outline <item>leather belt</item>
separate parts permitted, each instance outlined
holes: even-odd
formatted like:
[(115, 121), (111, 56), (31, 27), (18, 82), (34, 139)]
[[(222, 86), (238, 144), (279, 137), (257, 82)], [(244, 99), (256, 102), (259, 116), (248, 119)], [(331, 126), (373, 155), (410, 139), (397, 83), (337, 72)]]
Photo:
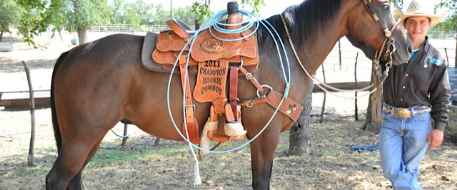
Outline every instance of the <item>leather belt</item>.
[(395, 117), (402, 120), (407, 119), (416, 114), (427, 113), (431, 111), (431, 108), (426, 106), (421, 106), (423, 107), (413, 108), (402, 108), (388, 107), (384, 107), (384, 109), (383, 109), (385, 113), (389, 113), (393, 115)]

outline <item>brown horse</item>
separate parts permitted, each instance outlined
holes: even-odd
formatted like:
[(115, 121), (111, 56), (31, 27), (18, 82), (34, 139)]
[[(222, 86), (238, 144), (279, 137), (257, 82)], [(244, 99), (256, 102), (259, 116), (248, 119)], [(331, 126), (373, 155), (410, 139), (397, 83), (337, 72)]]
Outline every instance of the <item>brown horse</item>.
[[(82, 189), (81, 176), (83, 169), (95, 154), (105, 134), (120, 120), (127, 119), (144, 131), (160, 138), (180, 141), (184, 140), (175, 129), (167, 111), (167, 92), (170, 73), (151, 72), (142, 67), (141, 56), (144, 37), (129, 35), (112, 35), (87, 44), (82, 45), (62, 54), (57, 61), (52, 77), (51, 94), (51, 103), (54, 128), (58, 151), (58, 157), (46, 178), (46, 189)], [(311, 74), (315, 72), (340, 38), (347, 35), (360, 42), (365, 43), (376, 50), (380, 50), (386, 39), (384, 29), (391, 30), (397, 50), (393, 54), (393, 64), (405, 63), (410, 58), (411, 44), (401, 27), (394, 28), (397, 22), (390, 8), (388, 0), (307, 0), (300, 4), (289, 8), (282, 13), (298, 56), (294, 56), (287, 33), (280, 15), (276, 15), (267, 19), (282, 38), (291, 66), (289, 98), (299, 103), (304, 102), (309, 78), (299, 64), (298, 59), (304, 64), (304, 68)], [(269, 189), (274, 154), (278, 144), (281, 131), (292, 126), (294, 121), (279, 112), (262, 133), (250, 145), (253, 189)], [(286, 88), (279, 60), (273, 39), (262, 25), (256, 32), (258, 42), (260, 63), (253, 75), (260, 83), (268, 85), (277, 92), (283, 92)], [(260, 103), (250, 107), (242, 107), (242, 124), (245, 128), (249, 139), (259, 134), (276, 109), (265, 103)], [(183, 123), (183, 101), (180, 75), (173, 75), (170, 87), (170, 109), (176, 123)], [(256, 88), (244, 76), (240, 76), (238, 96), (240, 100), (248, 100), (256, 97)], [(203, 126), (209, 116), (210, 103), (200, 103), (194, 100), (195, 106), (195, 117), (199, 126)], [(195, 86), (195, 75), (190, 75), (190, 84)]]

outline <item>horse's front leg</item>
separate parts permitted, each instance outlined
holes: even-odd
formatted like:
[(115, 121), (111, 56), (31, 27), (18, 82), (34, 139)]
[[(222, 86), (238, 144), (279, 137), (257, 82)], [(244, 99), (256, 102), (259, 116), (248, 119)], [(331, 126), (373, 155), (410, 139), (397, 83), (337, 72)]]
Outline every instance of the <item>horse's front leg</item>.
[[(280, 132), (279, 130), (265, 130), (262, 135), (261, 135), (255, 140), (250, 144), (251, 155), (252, 179), (252, 186), (254, 190), (265, 190), (269, 189), (270, 182), (272, 170), (274, 154), (279, 142)], [(272, 126), (268, 126), (268, 128), (275, 128)]]

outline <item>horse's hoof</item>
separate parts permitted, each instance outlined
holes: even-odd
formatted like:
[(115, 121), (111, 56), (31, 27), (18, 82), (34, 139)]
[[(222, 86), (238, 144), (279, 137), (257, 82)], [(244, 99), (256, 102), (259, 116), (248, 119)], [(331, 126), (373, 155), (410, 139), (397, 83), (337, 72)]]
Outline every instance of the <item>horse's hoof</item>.
[(245, 135), (247, 132), (244, 128), (240, 123), (236, 122), (237, 123), (225, 123), (224, 129), (225, 135), (230, 136), (238, 136)]

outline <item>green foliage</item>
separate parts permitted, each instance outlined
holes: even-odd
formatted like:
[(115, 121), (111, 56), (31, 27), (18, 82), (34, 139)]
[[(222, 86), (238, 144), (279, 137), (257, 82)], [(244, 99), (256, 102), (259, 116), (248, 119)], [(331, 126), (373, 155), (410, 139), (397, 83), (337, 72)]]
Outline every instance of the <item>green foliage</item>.
[(38, 33), (46, 31), (49, 25), (54, 25), (53, 32), (60, 31), (64, 28), (68, 31), (72, 32), (77, 31), (84, 30), (93, 25), (105, 24), (109, 22), (109, 15), (111, 11), (107, 5), (107, 1), (101, 0), (18, 0), (18, 4), (24, 9), (29, 11), (23, 15), (17, 28), (24, 38), (24, 41), (35, 45), (33, 38), (38, 35)]
[(153, 12), (152, 11), (155, 5), (153, 3), (149, 4), (146, 3), (142, 0), (137, 0), (135, 4), (137, 6), (137, 10), (136, 13), (140, 20), (140, 24), (143, 25), (148, 25), (150, 21), (150, 20), (153, 16)]
[(138, 26), (145, 25), (160, 25), (164, 24), (164, 22), (169, 16), (169, 11), (165, 11), (162, 4), (147, 3), (142, 0), (138, 0), (133, 3), (126, 2), (125, 0), (114, 0), (109, 6), (112, 11), (110, 18), (111, 24), (129, 24)]
[[(211, 0), (196, 0), (191, 7), (191, 12), (197, 15), (199, 24), (200, 23), (202, 22), (206, 19), (210, 17), (212, 13), (210, 9)], [(261, 6), (265, 6), (264, 0), (242, 0), (241, 3), (243, 7), (246, 5), (251, 7), (253, 8), (252, 13), (255, 14), (260, 14), (260, 12)]]
[(35, 44), (33, 41), (33, 37), (37, 35), (40, 32), (46, 31), (48, 25), (52, 24), (59, 23), (61, 15), (60, 8), (63, 6), (64, 2), (63, 0), (53, 0), (49, 1), (45, 0), (19, 0), (18, 3), (24, 10), (28, 10), (28, 12), (24, 12), (19, 23), (18, 28), (19, 32), (23, 35), (24, 41), (30, 43)]
[(210, 13), (210, 0), (198, 0), (194, 2), (191, 7), (191, 12), (197, 15), (198, 21), (200, 23), (201, 23), (205, 20), (211, 16)]
[(152, 17), (151, 17), (149, 22), (147, 22), (151, 25), (160, 25), (164, 24), (166, 19), (168, 19), (170, 14), (169, 11), (165, 11), (163, 5), (161, 4), (155, 4), (157, 5), (153, 5), (153, 8)]
[[(185, 7), (181, 7), (174, 9), (173, 10), (173, 17), (177, 19), (190, 26), (196, 25), (195, 24), (195, 20), (197, 20), (197, 15), (196, 15), (190, 10), (192, 9), (191, 6), (187, 6)], [(212, 15), (215, 13), (212, 11), (210, 11), (210, 15)]]
[(138, 26), (140, 25), (141, 19), (139, 15), (137, 15), (138, 9), (137, 5), (134, 3), (128, 3), (126, 7), (125, 18), (125, 22), (133, 25)]
[(434, 29), (437, 30), (452, 31), (456, 31), (457, 33), (457, 2), (454, 0), (445, 0), (447, 1), (442, 0), (435, 8), (438, 9), (446, 9), (448, 10), (448, 14), (444, 21), (443, 21), (435, 26)]
[(241, 4), (250, 6), (253, 8), (252, 13), (254, 14), (258, 14), (256, 15), (260, 14), (261, 5), (262, 6), (266, 6), (266, 3), (265, 5), (264, 0), (242, 0), (241, 3)]
[(0, 31), (4, 31), (8, 30), (11, 26), (16, 25), (18, 25), (23, 13), (25, 13), (25, 11), (22, 7), (17, 4), (15, 0), (0, 0)]
[(392, 5), (393, 3), (394, 8), (397, 10), (403, 11), (403, 7), (404, 3), (403, 0), (392, 0), (390, 1)]
[[(113, 24), (130, 24), (138, 26), (143, 25), (162, 25), (169, 16), (169, 11), (165, 11), (162, 4), (147, 3), (142, 0), (137, 0), (133, 3), (130, 3), (125, 0), (112, 0), (109, 5), (107, 0), (16, 0), (4, 0), (0, 0), (2, 2), (0, 6), (0, 21), (1, 27), (18, 23), (18, 29), (24, 38), (24, 41), (34, 44), (33, 38), (41, 32), (44, 32), (49, 26), (53, 25), (53, 32), (60, 31), (64, 29), (70, 32), (76, 32), (80, 33), (88, 30), (90, 26), (96, 25)], [(196, 18), (201, 22), (215, 13), (210, 11), (210, 0), (197, 0), (191, 7), (179, 8), (173, 10), (173, 17), (178, 19), (189, 25), (193, 25)], [(242, 4), (253, 7), (253, 13), (259, 13), (261, 5), (265, 5), (264, 0), (242, 0)], [(7, 15), (12, 20), (4, 19), (4, 15)]]
[(66, 30), (70, 32), (78, 32), (81, 30), (89, 29), (90, 26), (95, 25), (109, 24), (109, 15), (111, 11), (107, 5), (106, 1), (92, 0), (65, 0), (66, 2), (64, 6), (61, 11), (63, 11), (63, 15), (65, 19), (62, 19), (62, 23)]
[(110, 6), (112, 12), (110, 16), (111, 25), (112, 24), (123, 24), (124, 14), (125, 5), (124, 0), (113, 0), (111, 5)]

